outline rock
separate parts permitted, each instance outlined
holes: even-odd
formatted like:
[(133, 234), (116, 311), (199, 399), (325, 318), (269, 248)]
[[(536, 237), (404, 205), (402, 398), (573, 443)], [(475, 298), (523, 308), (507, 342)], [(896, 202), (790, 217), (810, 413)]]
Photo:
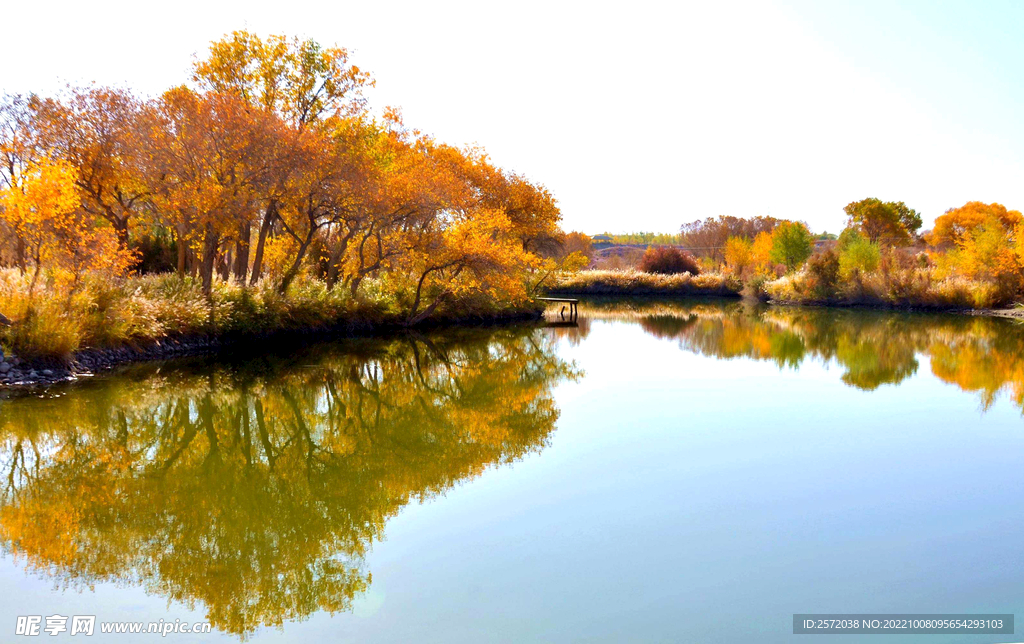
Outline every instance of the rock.
[(5, 362), (1, 362), (3, 363), (0, 363), (0, 374), (4, 374), (8, 373), (11, 369), (12, 367), (9, 363)]
[(49, 369), (45, 369), (41, 371), (42, 375), (48, 377), (52, 377), (55, 373), (51, 370)]

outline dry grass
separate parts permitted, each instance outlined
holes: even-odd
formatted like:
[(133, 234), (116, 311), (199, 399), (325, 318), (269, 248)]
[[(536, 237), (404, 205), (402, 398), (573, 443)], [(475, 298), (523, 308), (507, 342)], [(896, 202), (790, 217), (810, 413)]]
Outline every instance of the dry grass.
[(929, 269), (923, 268), (886, 272), (878, 271), (856, 277), (839, 285), (834, 294), (823, 297), (815, 286), (813, 277), (806, 270), (779, 278), (764, 285), (764, 290), (773, 301), (787, 303), (810, 304), (887, 306), (940, 309), (982, 309), (1006, 306), (1012, 302), (1011, 295), (994, 283), (955, 276), (934, 280)]
[[(200, 283), (187, 277), (183, 280), (174, 275), (157, 275), (119, 280), (88, 279), (73, 295), (55, 293), (42, 284), (29, 296), (29, 279), (13, 269), (0, 270), (0, 312), (15, 322), (11, 327), (0, 327), (0, 345), (22, 358), (67, 358), (77, 350), (147, 343), (167, 338), (193, 335), (258, 334), (287, 330), (313, 330), (341, 324), (379, 325), (399, 324), (405, 320), (408, 295), (401, 285), (391, 284), (385, 279), (367, 281), (358, 298), (353, 298), (348, 288), (328, 289), (321, 280), (298, 278), (283, 297), (269, 280), (248, 289), (232, 282), (216, 281), (209, 301), (204, 297)], [(535, 305), (517, 306), (479, 297), (467, 297), (441, 307), (431, 319), (439, 321), (520, 313)]]
[(591, 270), (559, 276), (549, 289), (550, 294), (619, 295), (724, 295), (737, 296), (742, 286), (738, 280), (716, 273), (706, 273), (696, 276), (686, 273), (674, 275), (651, 274), (633, 270), (618, 271), (612, 270)]

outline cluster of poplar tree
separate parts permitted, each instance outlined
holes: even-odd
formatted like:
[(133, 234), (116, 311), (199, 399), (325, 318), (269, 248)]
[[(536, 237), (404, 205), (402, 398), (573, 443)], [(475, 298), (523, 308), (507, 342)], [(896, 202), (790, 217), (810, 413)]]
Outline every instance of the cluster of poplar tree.
[(5, 241), (3, 261), (30, 273), (57, 269), (75, 277), (86, 270), (137, 271), (143, 256), (162, 245), (166, 259), (156, 266), (200, 279), (207, 294), (216, 276), (250, 285), (271, 277), (283, 293), (299, 275), (308, 274), (356, 294), (366, 279), (392, 272), (415, 286), (414, 316), (467, 289), (513, 298), (524, 293), (524, 273), (543, 268), (543, 256), (560, 238), (558, 205), (546, 188), (496, 166), (480, 149), (452, 147), (404, 125), (399, 110), (389, 108), (374, 116), (364, 93), (374, 83), (370, 75), (350, 62), (347, 50), (283, 36), (262, 37), (241, 30), (211, 44), (209, 54), (193, 64), (191, 82), (147, 100), (126, 89), (100, 86), (70, 87), (56, 97), (6, 96), (0, 103), (0, 223)]

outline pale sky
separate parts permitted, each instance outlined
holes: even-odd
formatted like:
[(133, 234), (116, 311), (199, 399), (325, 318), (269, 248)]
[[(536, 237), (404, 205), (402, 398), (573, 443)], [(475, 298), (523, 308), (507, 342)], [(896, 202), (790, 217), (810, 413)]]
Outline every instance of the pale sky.
[(497, 163), (546, 185), (560, 202), (566, 230), (675, 232), (683, 222), (715, 215), (766, 215), (807, 221), (815, 231), (842, 229), (845, 203), (870, 196), (903, 201), (923, 214), (927, 226), (945, 210), (975, 199), (1024, 209), (1024, 61), (1017, 43), (1024, 27), (1024, 3), (1004, 2), (596, 2), (310, 2), (79, 2), (9, 3), (0, 10), (5, 61), (0, 67), (0, 91), (49, 93), (68, 81), (127, 85), (149, 96), (186, 80), (193, 53), (203, 54), (209, 42), (234, 29), (305, 36), (351, 49), (353, 61), (375, 75), (374, 106), (400, 105), (407, 123), (453, 144), (480, 143)]

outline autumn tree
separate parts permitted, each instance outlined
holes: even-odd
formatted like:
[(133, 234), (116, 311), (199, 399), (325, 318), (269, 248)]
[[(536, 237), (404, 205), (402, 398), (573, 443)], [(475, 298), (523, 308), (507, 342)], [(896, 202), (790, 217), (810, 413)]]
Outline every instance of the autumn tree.
[(934, 245), (952, 244), (962, 240), (964, 236), (974, 229), (992, 220), (1008, 234), (1024, 220), (1020, 212), (1015, 210), (1009, 210), (1004, 206), (998, 203), (986, 204), (982, 202), (972, 201), (958, 208), (948, 210), (936, 219), (933, 229), (929, 237), (929, 242)]
[(179, 249), (178, 272), (184, 274), (187, 252), (191, 248), (200, 259), (198, 269), (205, 293), (209, 295), (212, 285), (214, 267), (222, 242), (232, 240), (242, 221), (250, 218), (262, 187), (276, 161), (273, 149), (281, 135), (275, 115), (248, 109), (245, 104), (230, 94), (200, 93), (181, 87), (166, 92), (159, 102), (159, 126), (153, 134), (157, 182), (153, 187), (154, 199), (177, 232)]
[(243, 30), (234, 32), (222, 39), (211, 43), (208, 57), (195, 63), (193, 69), (193, 80), (203, 89), (214, 92), (235, 94), (248, 104), (278, 114), (291, 124), (299, 127), (333, 116), (353, 116), (365, 107), (364, 90), (374, 84), (370, 75), (349, 62), (349, 51), (340, 47), (323, 47), (314, 40), (274, 35), (264, 38), (251, 32)]
[(435, 223), (436, 229), (426, 234), (427, 239), (416, 246), (410, 253), (414, 275), (417, 275), (414, 297), (407, 320), (408, 325), (417, 324), (450, 298), (483, 295), (493, 301), (516, 303), (523, 301), (528, 295), (523, 278), (527, 271), (539, 267), (538, 258), (522, 248), (521, 241), (508, 217), (500, 211), (485, 210), (449, 225)]
[(17, 186), (5, 188), (0, 195), (0, 211), (6, 224), (21, 241), (26, 255), (35, 265), (29, 293), (34, 290), (43, 264), (43, 257), (55, 252), (55, 234), (65, 228), (65, 223), (79, 206), (79, 197), (75, 185), (75, 171), (68, 163), (44, 158), (25, 166)]
[(875, 197), (849, 203), (844, 210), (848, 217), (848, 226), (858, 228), (870, 241), (890, 246), (902, 246), (911, 243), (922, 224), (922, 219), (918, 213), (901, 202), (883, 202)]
[(293, 171), (280, 198), (277, 213), (282, 231), (294, 241), (290, 264), (284, 273), (278, 288), (283, 293), (298, 274), (310, 248), (319, 234), (332, 226), (345, 227), (344, 238), (349, 239), (357, 230), (361, 203), (358, 191), (364, 187), (364, 167), (359, 156), (355, 154), (346, 137), (338, 132), (331, 133), (320, 129), (309, 129), (296, 134), (297, 148), (292, 156), (294, 160)]
[[(51, 217), (64, 249), (50, 256), (54, 272), (77, 276), (105, 256), (113, 268), (140, 239), (162, 238), (151, 265), (169, 265), (171, 248), (176, 246), (176, 270), (182, 278), (190, 271), (211, 301), (215, 275), (251, 285), (266, 277), (283, 293), (306, 271), (311, 278), (324, 277), (328, 288), (345, 287), (358, 297), (366, 281), (386, 279), (414, 323), (461, 298), (518, 303), (540, 276), (585, 266), (591, 248), (586, 236), (563, 234), (557, 202), (545, 186), (493, 162), (481, 148), (449, 146), (405, 125), (398, 110), (390, 107), (376, 117), (367, 112), (364, 91), (373, 84), (371, 77), (350, 62), (348, 51), (306, 40), (238, 31), (210, 44), (210, 52), (194, 62), (191, 85), (172, 88), (154, 100), (142, 101), (125, 89), (72, 86), (53, 98), (9, 99), (3, 106), (2, 178), (6, 187), (21, 189), (26, 165), (42, 153), (69, 171), (78, 201), (73, 209)], [(45, 246), (37, 234), (30, 250), (25, 242), (41, 228), (30, 223), (42, 215), (21, 205), (9, 207), (3, 229), (18, 266), (45, 263), (43, 248), (58, 248), (53, 235)], [(112, 234), (116, 249), (105, 248)]]
[(388, 111), (382, 121), (364, 129), (363, 152), (371, 161), (355, 218), (347, 220), (332, 252), (327, 280), (332, 286), (340, 276), (355, 295), (364, 279), (385, 270), (408, 271), (410, 258), (423, 255), (423, 249), (439, 245), (438, 236), (447, 227), (472, 216), (480, 209), (480, 199), (453, 164), (452, 149), (445, 146), (438, 147), (432, 139), (404, 126), (398, 113)]
[(871, 241), (856, 228), (847, 228), (840, 236), (837, 244), (839, 255), (839, 266), (840, 276), (844, 279), (849, 280), (871, 272), (878, 268), (881, 258), (881, 250), (879, 245)]
[(681, 244), (697, 255), (709, 257), (720, 261), (724, 259), (725, 245), (729, 237), (737, 237), (752, 240), (762, 233), (771, 233), (781, 220), (766, 216), (743, 218), (731, 216), (718, 216), (681, 225)]
[(782, 222), (777, 226), (772, 234), (772, 244), (770, 255), (772, 261), (785, 265), (788, 270), (792, 271), (803, 263), (811, 255), (813, 248), (811, 236), (806, 226), (799, 222)]
[(81, 198), (76, 179), (76, 170), (66, 161), (42, 157), (26, 166), (18, 185), (0, 190), (0, 216), (24, 245), (27, 257), (35, 264), (29, 292), (33, 292), (44, 265), (58, 272), (55, 277), (76, 287), (83, 271), (108, 269), (112, 274), (122, 274), (134, 259), (126, 249), (119, 248), (116, 239), (109, 229), (98, 225), (81, 207)]
[(82, 195), (82, 207), (87, 213), (106, 220), (114, 230), (122, 249), (128, 249), (130, 220), (145, 206), (149, 188), (144, 173), (147, 129), (144, 123), (149, 108), (126, 90), (91, 86), (82, 88), (70, 88), (59, 98), (37, 98), (31, 102), (36, 128), (37, 145), (71, 164), (77, 169), (76, 180)]
[[(34, 143), (34, 124), (28, 102), (24, 97), (16, 95), (5, 95), (0, 98), (0, 190), (14, 190), (19, 189), (28, 167), (37, 155)], [(24, 238), (19, 235), (7, 223), (4, 238), (13, 248), (7, 249), (13, 254), (15, 264), (25, 273), (27, 266), (27, 251)], [(0, 221), (0, 231), (4, 224)]]
[(767, 275), (771, 273), (774, 269), (772, 261), (771, 254), (774, 242), (772, 233), (766, 232), (760, 232), (755, 237), (751, 246), (751, 262), (757, 272)]
[(970, 278), (990, 280), (1004, 284), (1008, 291), (1015, 291), (1021, 286), (1022, 268), (1019, 254), (1015, 250), (1014, 240), (997, 217), (990, 217), (979, 224), (967, 229), (957, 236), (956, 249), (950, 252), (950, 256), (960, 272)]
[(532, 183), (522, 175), (506, 171), (494, 165), (485, 153), (477, 147), (461, 150), (445, 145), (434, 145), (432, 152), (436, 156), (447, 161), (455, 174), (463, 178), (473, 190), (481, 207), (501, 211), (507, 216), (524, 249), (531, 252), (541, 252), (558, 249), (561, 232), (558, 226), (561, 218), (561, 213), (553, 196), (544, 186)]
[(561, 241), (561, 255), (566, 256), (572, 253), (577, 252), (587, 258), (588, 262), (593, 260), (594, 256), (594, 251), (592, 239), (584, 233), (573, 231), (565, 234)]
[(737, 275), (742, 275), (746, 269), (751, 264), (752, 252), (752, 242), (746, 238), (733, 236), (727, 239), (724, 248), (724, 260), (730, 271)]
[[(237, 31), (211, 44), (208, 56), (194, 63), (193, 80), (200, 88), (217, 93), (232, 94), (248, 105), (278, 116), (293, 129), (300, 130), (336, 119), (358, 117), (365, 107), (364, 90), (373, 85), (372, 77), (349, 62), (348, 50), (338, 47), (323, 47), (315, 41), (275, 35), (264, 38), (245, 30)], [(280, 203), (297, 168), (279, 163), (276, 171), (264, 185), (262, 209), (252, 264), (251, 284), (262, 276), (267, 239), (280, 215)], [(246, 269), (240, 258), (248, 259), (252, 222), (242, 221), (238, 233), (235, 274), (241, 280)], [(309, 179), (297, 181), (301, 185), (309, 185)]]

